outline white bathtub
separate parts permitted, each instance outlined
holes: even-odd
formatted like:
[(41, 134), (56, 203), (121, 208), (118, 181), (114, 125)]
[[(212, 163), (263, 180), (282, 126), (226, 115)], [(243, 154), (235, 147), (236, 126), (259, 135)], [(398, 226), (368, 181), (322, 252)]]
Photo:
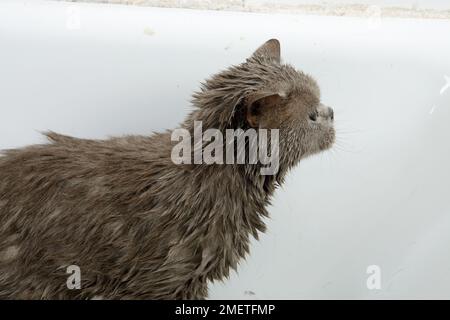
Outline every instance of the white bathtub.
[[(131, 7), (118, 5), (84, 4), (16, 0), (0, 2), (0, 149), (11, 148), (44, 141), (37, 131), (48, 129), (80, 137), (96, 138), (126, 134), (149, 134), (153, 131), (176, 127), (188, 112), (190, 95), (206, 77), (230, 65), (243, 61), (255, 48), (266, 40), (275, 37), (281, 41), (283, 59), (316, 77), (321, 87), (324, 104), (334, 106), (338, 131), (338, 142), (334, 150), (304, 161), (289, 177), (283, 188), (278, 191), (268, 221), (268, 231), (252, 248), (251, 255), (227, 281), (211, 285), (210, 298), (262, 299), (343, 298), (450, 298), (450, 26), (450, 20), (378, 19), (302, 15), (260, 14)], [(367, 287), (367, 267), (377, 265), (381, 273), (381, 288)]]

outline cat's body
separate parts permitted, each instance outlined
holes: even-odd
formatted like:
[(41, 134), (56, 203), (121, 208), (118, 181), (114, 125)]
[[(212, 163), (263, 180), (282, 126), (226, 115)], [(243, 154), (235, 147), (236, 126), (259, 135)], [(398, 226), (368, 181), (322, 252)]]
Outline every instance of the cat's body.
[[(198, 299), (207, 297), (207, 282), (225, 277), (248, 252), (250, 237), (265, 229), (262, 219), (267, 215), (266, 207), (276, 187), (288, 170), (304, 157), (329, 147), (333, 142), (332, 114), (317, 102), (318, 89), (311, 79), (299, 72), (298, 79), (290, 68), (280, 78), (281, 87), (270, 86), (271, 95), (260, 95), (262, 87), (271, 81), (270, 73), (280, 67), (278, 42), (272, 39), (258, 50), (252, 59), (211, 79), (193, 99), (197, 108), (181, 126), (192, 131), (193, 120), (201, 120), (207, 128), (248, 127), (256, 121), (258, 127), (280, 128), (280, 168), (275, 176), (259, 175), (260, 165), (176, 165), (171, 158), (172, 144), (170, 131), (148, 137), (133, 136), (99, 141), (78, 139), (49, 133), (50, 143), (6, 152), (0, 159), (0, 299), (56, 299), (101, 297), (107, 299)], [(292, 103), (272, 94), (280, 89), (300, 95), (302, 105), (314, 104), (314, 127), (295, 126), (293, 121), (311, 115), (311, 110), (292, 113)], [(70, 290), (67, 286), (67, 266), (78, 265), (81, 271), (81, 289)], [(244, 74), (249, 66), (265, 63), (268, 70), (260, 70), (261, 74), (252, 72), (246, 79)], [(249, 100), (253, 109), (256, 100), (261, 110), (245, 112), (239, 111)], [(264, 114), (276, 105), (277, 116)], [(232, 87), (233, 75), (244, 73)], [(289, 89), (284, 82), (294, 81), (296, 85)], [(258, 99), (248, 99), (255, 93)]]
[[(102, 141), (79, 140), (52, 134), (52, 144), (43, 146), (36, 146), (8, 154), (0, 164), (0, 175), (2, 200), (1, 213), (1, 245), (3, 256), (0, 262), (0, 298), (90, 298), (96, 296), (107, 298), (200, 298), (206, 295), (206, 277), (217, 278), (228, 274), (228, 267), (236, 265), (238, 259), (248, 251), (248, 237), (263, 225), (255, 209), (264, 208), (260, 190), (238, 175), (228, 166), (206, 166), (189, 168), (173, 164), (170, 158), (171, 145), (169, 133), (148, 137), (133, 137)], [(81, 290), (68, 290), (66, 284), (68, 265), (80, 265), (82, 278)], [(236, 193), (232, 190), (243, 190), (250, 200)], [(248, 210), (251, 198), (256, 199), (252, 210)], [(5, 259), (7, 248), (10, 257)]]

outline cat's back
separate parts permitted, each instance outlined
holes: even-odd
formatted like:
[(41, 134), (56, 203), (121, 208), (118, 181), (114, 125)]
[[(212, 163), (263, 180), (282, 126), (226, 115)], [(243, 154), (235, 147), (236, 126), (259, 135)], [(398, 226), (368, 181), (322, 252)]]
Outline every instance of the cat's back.
[(19, 149), (7, 150), (0, 154), (0, 216), (5, 214), (7, 201), (16, 206), (23, 206), (32, 204), (38, 206), (54, 202), (87, 202), (101, 198), (124, 204), (131, 200), (130, 196), (152, 184), (152, 180), (158, 180), (158, 176), (168, 171), (173, 164), (170, 159), (170, 137), (169, 133), (155, 134), (149, 137), (139, 136), (128, 136), (103, 140), (97, 140), (79, 139), (50, 132), (46, 134), (49, 140), (47, 144), (35, 145)]
[(167, 134), (156, 134), (150, 137), (140, 136), (128, 136), (103, 140), (80, 139), (51, 132), (44, 134), (49, 138), (49, 143), (37, 145), (16, 149), (0, 151), (0, 188), (5, 189), (21, 182), (34, 185), (32, 187), (47, 186), (54, 180), (63, 180), (81, 178), (85, 179), (94, 176), (113, 174), (117, 176), (125, 172), (129, 174), (136, 173), (143, 165), (147, 170), (153, 166), (162, 166), (170, 163), (170, 150), (167, 145), (171, 137)]
[(32, 146), (3, 152), (0, 156), (0, 232), (4, 232), (13, 223), (32, 227), (47, 219), (81, 220), (80, 215), (85, 215), (90, 219), (95, 219), (95, 215), (112, 214), (116, 211), (126, 214), (131, 203), (135, 201), (135, 197), (152, 185), (159, 175), (172, 165), (167, 141), (171, 138), (166, 134), (157, 134), (150, 137), (132, 136), (102, 140), (79, 139), (53, 133), (47, 133), (50, 143)]

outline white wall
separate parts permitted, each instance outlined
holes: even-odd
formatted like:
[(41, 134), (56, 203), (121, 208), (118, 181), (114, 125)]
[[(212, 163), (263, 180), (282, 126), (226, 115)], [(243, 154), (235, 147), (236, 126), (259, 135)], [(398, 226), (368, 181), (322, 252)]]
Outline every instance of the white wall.
[[(190, 95), (204, 78), (232, 64), (241, 62), (261, 43), (274, 36), (281, 40), (284, 59), (316, 77), (321, 87), (324, 103), (334, 106), (338, 130), (338, 142), (334, 150), (304, 161), (289, 177), (286, 184), (277, 193), (268, 222), (268, 232), (253, 246), (251, 256), (227, 282), (211, 286), (211, 298), (450, 298), (450, 204), (449, 200), (450, 162), (450, 88), (446, 89), (444, 75), (450, 76), (449, 20), (375, 19), (255, 14), (143, 8), (89, 4), (75, 5), (66, 3), (13, 1), (0, 3), (0, 148), (16, 147), (43, 141), (37, 131), (49, 129), (71, 135), (94, 138), (133, 133), (144, 134), (176, 126), (188, 112)], [(371, 291), (366, 286), (368, 265), (379, 265), (382, 273), (382, 289)]]
[[(446, 0), (199, 0), (103, 0), (70, 0), (78, 2), (95, 2), (146, 6), (180, 8), (209, 9), (247, 11), (269, 11), (274, 12), (287, 9), (290, 10), (297, 8), (305, 8), (309, 7), (313, 11), (325, 10), (332, 7), (348, 8), (353, 16), (359, 9), (364, 9), (369, 6), (390, 7), (399, 7), (404, 9), (421, 10), (425, 9), (442, 10), (450, 10), (450, 2)], [(56, 0), (60, 2), (65, 0)]]
[(450, 9), (450, 2), (446, 0), (277, 0), (279, 1), (271, 0), (245, 0), (246, 3), (253, 3), (257, 4), (264, 5), (268, 3), (276, 3), (279, 5), (296, 5), (303, 4), (332, 6), (335, 5), (342, 5), (357, 4), (368, 5), (389, 6), (393, 7), (397, 6), (401, 7), (405, 7), (443, 9)]

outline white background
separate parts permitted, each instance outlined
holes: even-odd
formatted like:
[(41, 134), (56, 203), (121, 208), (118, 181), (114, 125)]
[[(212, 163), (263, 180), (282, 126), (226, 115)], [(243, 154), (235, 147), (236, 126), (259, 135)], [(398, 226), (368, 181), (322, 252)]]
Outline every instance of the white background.
[[(267, 3), (276, 3), (280, 5), (295, 5), (299, 4), (322, 5), (326, 6), (329, 5), (347, 5), (352, 4), (373, 5), (395, 7), (417, 8), (418, 9), (422, 8), (445, 9), (450, 9), (450, 5), (449, 1), (445, 0), (246, 0), (245, 3), (252, 3), (259, 4), (263, 6)], [(225, 2), (227, 1), (231, 2), (234, 0), (221, 0)]]
[[(144, 134), (177, 126), (188, 112), (190, 95), (202, 80), (220, 70), (242, 61), (265, 40), (275, 37), (281, 41), (284, 60), (315, 76), (321, 86), (324, 103), (334, 107), (338, 131), (338, 142), (334, 150), (306, 160), (290, 174), (286, 184), (277, 192), (268, 222), (268, 231), (252, 248), (251, 255), (228, 281), (211, 285), (211, 298), (299, 299), (304, 298), (450, 298), (450, 88), (446, 89), (445, 75), (450, 76), (450, 20), (432, 20), (360, 18), (220, 12), (47, 2), (4, 1), (0, 3), (0, 149), (11, 148), (44, 141), (37, 131), (49, 129), (78, 137), (103, 138), (111, 135)], [(381, 290), (368, 290), (366, 269), (370, 264), (381, 267)]]

